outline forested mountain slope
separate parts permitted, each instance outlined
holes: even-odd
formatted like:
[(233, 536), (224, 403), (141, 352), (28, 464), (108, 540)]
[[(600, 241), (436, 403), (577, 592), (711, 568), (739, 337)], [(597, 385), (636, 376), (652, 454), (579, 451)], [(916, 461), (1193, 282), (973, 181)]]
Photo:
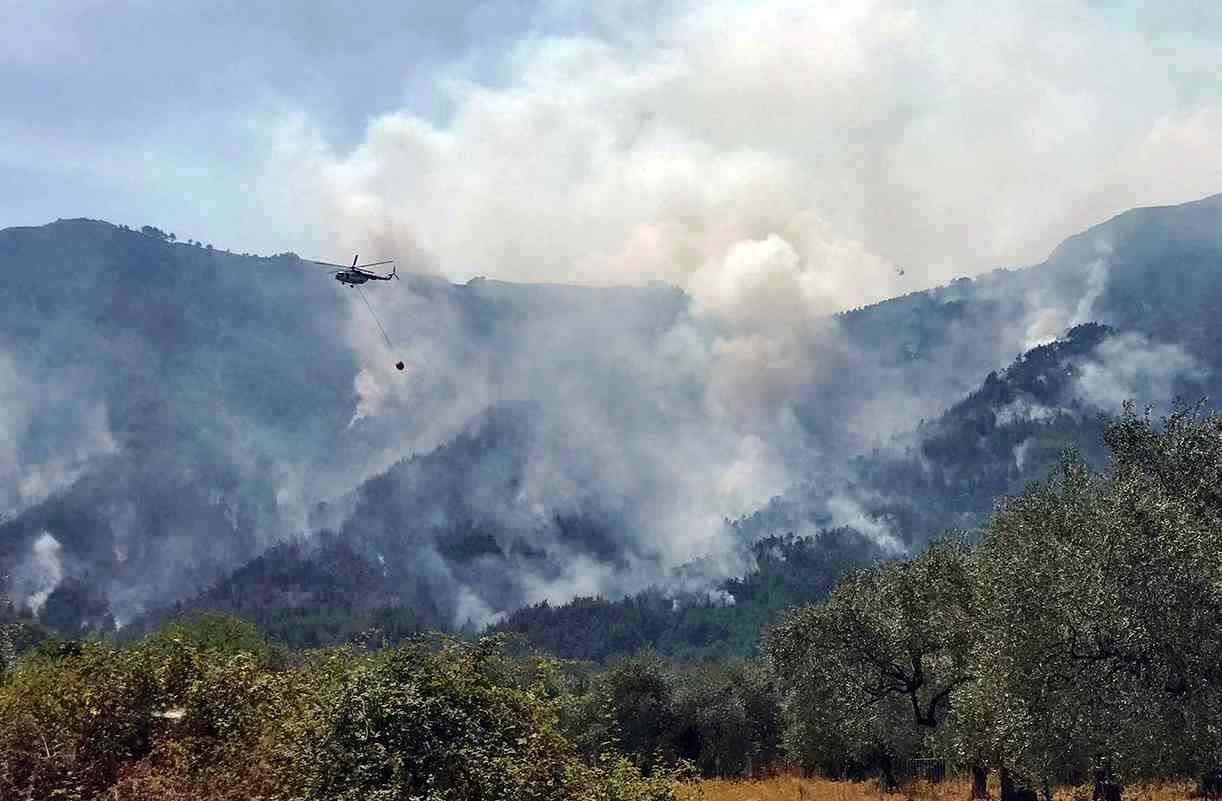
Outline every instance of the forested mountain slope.
[[(667, 598), (696, 585), (672, 580), (676, 570), (692, 562), (701, 587), (714, 590), (755, 568), (752, 541), (850, 527), (871, 543), (863, 550), (917, 548), (944, 527), (971, 525), (1001, 495), (1044, 473), (1065, 444), (1098, 455), (1099, 414), (1115, 414), (1125, 398), (1142, 403), (1214, 394), (1219, 374), (1222, 196), (1181, 206), (1131, 211), (1067, 241), (1041, 265), (966, 279), (819, 321), (785, 393), (768, 394), (760, 419), (794, 423), (761, 428), (725, 412), (722, 323), (673, 287), (610, 288), (518, 285), (479, 279), (460, 286), (434, 276), (411, 276), (367, 291), (394, 344), (388, 348), (359, 298), (291, 254), (257, 259), (86, 219), (0, 231), (0, 424), (0, 558), (12, 598), (69, 630), (131, 620), (179, 600), (244, 596), (251, 571), (232, 573), (263, 553), (263, 601), (290, 610), (303, 608), (289, 589), (275, 590), (277, 545), (291, 541), (310, 565), (334, 541), (373, 573), (358, 611), (398, 605), (427, 625), (481, 625), (519, 607), (583, 597), (624, 597), (657, 586)], [(390, 366), (400, 357), (411, 365), (403, 375)]]

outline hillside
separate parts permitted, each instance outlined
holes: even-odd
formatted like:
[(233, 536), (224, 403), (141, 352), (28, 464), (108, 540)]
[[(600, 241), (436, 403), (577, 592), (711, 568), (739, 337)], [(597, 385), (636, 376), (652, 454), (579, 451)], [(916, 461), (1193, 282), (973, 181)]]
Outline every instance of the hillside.
[[(518, 632), (543, 650), (568, 657), (602, 660), (648, 647), (666, 654), (703, 657), (751, 656), (763, 628), (783, 609), (821, 599), (846, 569), (897, 556), (900, 548), (918, 551), (930, 537), (943, 532), (976, 529), (1003, 496), (1016, 495), (1032, 481), (1043, 479), (1071, 448), (1100, 469), (1107, 464), (1102, 431), (1108, 417), (1083, 396), (1082, 388), (1119, 353), (1135, 344), (1106, 325), (1087, 323), (1070, 330), (1065, 338), (1030, 350), (1003, 371), (990, 373), (977, 391), (891, 447), (854, 457), (843, 479), (795, 486), (756, 512), (732, 523), (741, 542), (752, 543), (753, 567), (740, 580), (721, 584), (724, 601), (684, 599), (681, 593), (647, 592), (618, 601), (582, 598), (557, 607), (545, 604), (517, 611), (495, 629)], [(1186, 370), (1168, 391), (1183, 397), (1200, 397), (1210, 386), (1203, 370)], [(861, 509), (856, 528), (830, 529), (837, 504), (848, 498)], [(892, 549), (877, 546), (878, 534), (896, 534)], [(794, 537), (794, 531), (819, 531), (814, 537)], [(715, 638), (694, 622), (715, 626)], [(632, 631), (629, 639), (615, 632)]]
[[(83, 219), (0, 232), (0, 355), (8, 449), (0, 451), (0, 561), (18, 603), (66, 615), (56, 623), (68, 629), (126, 623), (176, 602), (246, 596), (253, 581), (268, 604), (290, 610), (310, 605), (275, 580), (278, 543), (299, 541), (309, 554), (330, 536), (374, 575), (356, 612), (400, 607), (428, 625), (480, 625), (521, 607), (593, 597), (622, 598), (658, 586), (670, 598), (674, 572), (690, 563), (707, 589), (753, 570), (752, 541), (851, 528), (879, 549), (917, 547), (946, 527), (971, 527), (998, 497), (1045, 473), (1066, 444), (1100, 458), (1098, 415), (1117, 413), (1124, 399), (1158, 403), (1215, 394), (1219, 369), (1217, 302), (1222, 261), (1222, 195), (1180, 207), (1133, 210), (1067, 241), (1040, 266), (994, 272), (841, 314), (815, 328), (791, 394), (769, 398), (765, 416), (795, 424), (753, 429), (709, 401), (720, 380), (720, 325), (672, 287), (608, 288), (521, 285), (480, 279), (461, 285), (417, 275), (368, 292), (396, 346), (388, 350), (359, 299), (290, 254), (269, 258), (242, 256)], [(399, 357), (411, 364), (405, 375), (389, 366)]]
[(555, 607), (546, 602), (514, 611), (489, 631), (520, 634), (532, 647), (563, 658), (604, 662), (613, 657), (630, 655), (646, 649), (681, 660), (714, 661), (758, 657), (759, 633), (785, 610), (823, 598), (846, 572), (886, 557), (873, 541), (851, 529), (823, 531), (811, 537), (769, 536), (750, 544), (751, 568), (741, 577), (721, 581), (708, 590), (686, 592), (673, 586), (666, 591), (657, 588), (616, 600), (584, 596)]
[(1222, 319), (1214, 311), (1222, 292), (1222, 195), (1181, 206), (1132, 210), (1066, 241), (1042, 264), (1021, 271), (1002, 271), (851, 312), (842, 317), (842, 326), (858, 340), (880, 342), (878, 353), (890, 353), (888, 369), (926, 382), (942, 380), (950, 371), (924, 368), (937, 358), (921, 355), (929, 350), (971, 365), (974, 355), (993, 347), (998, 355), (1018, 331), (1031, 346), (1017, 349), (1017, 357), (973, 375), (971, 387), (935, 415), (919, 415), (914, 407), (907, 429), (855, 454), (844, 473), (799, 483), (739, 524), (748, 540), (764, 533), (829, 525), (835, 505), (847, 503), (862, 512), (860, 523), (891, 532), (900, 543), (919, 545), (941, 529), (973, 527), (1000, 496), (1017, 492), (1030, 481), (1044, 476), (1068, 446), (1079, 450), (1098, 467), (1104, 458), (1101, 419), (1117, 415), (1126, 399), (1166, 410), (1173, 399), (1217, 399), (1222, 393)]
[[(171, 600), (187, 598), (278, 542), (329, 528), (325, 508), (362, 499), (376, 505), (377, 479), (359, 493), (364, 480), (436, 449), (457, 455), (462, 446), (445, 447), (495, 406), (531, 401), (530, 386), (567, 389), (530, 371), (556, 374), (579, 359), (609, 382), (642, 385), (619, 354), (596, 353), (591, 341), (611, 341), (638, 352), (683, 311), (683, 298), (665, 287), (599, 291), (563, 287), (521, 288), (487, 280), (460, 287), (426, 275), (405, 277), (397, 306), (371, 296), (412, 360), (415, 379), (387, 388), (390, 356), (367, 344), (370, 323), (358, 298), (290, 254), (265, 260), (166, 240), (97, 221), (76, 220), (0, 232), (0, 265), (7, 282), (0, 299), (0, 368), (5, 376), (5, 424), (12, 446), (1, 454), (0, 557), (19, 601), (41, 606), (65, 578), (102, 600), (122, 622)], [(647, 415), (655, 398), (627, 395), (613, 413)], [(477, 507), (479, 475), (446, 496)], [(541, 330), (572, 331), (565, 341), (547, 341)], [(685, 393), (683, 375), (661, 378)]]

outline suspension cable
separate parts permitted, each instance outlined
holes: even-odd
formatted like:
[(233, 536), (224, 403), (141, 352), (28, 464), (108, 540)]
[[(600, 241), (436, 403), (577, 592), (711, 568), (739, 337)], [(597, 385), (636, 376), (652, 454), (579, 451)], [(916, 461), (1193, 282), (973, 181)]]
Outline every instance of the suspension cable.
[(378, 327), (384, 337), (389, 349), (394, 350), (394, 347), (385, 329), (359, 285), (355, 287), (365, 304)]

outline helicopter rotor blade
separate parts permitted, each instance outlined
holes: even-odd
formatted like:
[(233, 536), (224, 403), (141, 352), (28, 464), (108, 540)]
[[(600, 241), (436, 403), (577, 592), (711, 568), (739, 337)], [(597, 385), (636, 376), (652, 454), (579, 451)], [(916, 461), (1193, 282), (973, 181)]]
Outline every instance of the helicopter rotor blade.
[(336, 263), (314, 260), (302, 260), (312, 264), (332, 268), (333, 270), (342, 272), (349, 271), (358, 270), (392, 264), (396, 264), (395, 260), (387, 260), (363, 264), (358, 264), (355, 258), (352, 265), (345, 265)]

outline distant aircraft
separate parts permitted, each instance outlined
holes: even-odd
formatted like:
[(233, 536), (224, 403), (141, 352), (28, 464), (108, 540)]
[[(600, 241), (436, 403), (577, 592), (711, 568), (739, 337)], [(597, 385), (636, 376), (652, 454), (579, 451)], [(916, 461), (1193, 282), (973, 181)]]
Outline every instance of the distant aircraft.
[[(359, 254), (354, 257), (352, 265), (348, 266), (318, 261), (312, 261), (312, 263), (323, 266), (339, 268), (331, 272), (336, 280), (349, 286), (357, 286), (371, 280), (388, 280), (392, 278), (397, 278), (397, 264), (392, 260), (381, 261), (362, 265), (358, 265)], [(368, 268), (386, 265), (387, 264), (394, 265), (392, 271), (385, 275), (369, 271)]]
[[(397, 263), (393, 260), (382, 261), (359, 265), (359, 254), (354, 257), (352, 265), (348, 266), (318, 261), (311, 261), (311, 263), (323, 266), (338, 268), (332, 271), (333, 278), (351, 288), (356, 288), (387, 343), (388, 348), (395, 349), (385, 329), (364, 294), (360, 289), (360, 285), (372, 280), (387, 281), (394, 277), (397, 281)], [(368, 268), (386, 265), (394, 265), (391, 272), (385, 275), (370, 271)], [(396, 369), (402, 372), (405, 368), (405, 363), (400, 360), (395, 363)]]

